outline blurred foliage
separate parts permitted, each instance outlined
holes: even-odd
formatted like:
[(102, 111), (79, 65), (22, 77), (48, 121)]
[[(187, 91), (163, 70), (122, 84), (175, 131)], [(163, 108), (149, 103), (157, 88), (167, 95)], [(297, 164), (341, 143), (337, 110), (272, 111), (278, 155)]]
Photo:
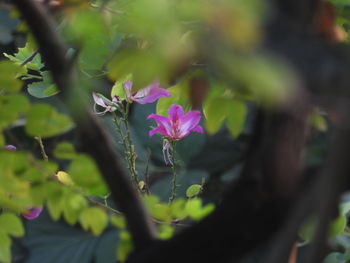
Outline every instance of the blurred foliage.
[[(51, 10), (57, 23), (57, 31), (62, 34), (69, 48), (67, 56), (77, 56), (78, 82), (82, 97), (89, 96), (91, 91), (102, 92), (109, 100), (118, 95), (120, 100), (125, 99), (124, 82), (132, 79), (135, 92), (156, 80), (171, 93), (172, 97), (159, 99), (157, 103), (146, 105), (132, 104), (129, 119), (131, 137), (137, 155), (136, 168), (142, 180), (141, 189), (148, 187), (150, 194), (144, 196), (145, 205), (157, 226), (159, 239), (168, 239), (181, 230), (181, 224), (190, 225), (208, 215), (214, 208), (213, 201), (219, 200), (228, 180), (236, 178), (251, 135), (257, 108), (272, 108), (281, 104), (296, 91), (298, 80), (291, 67), (271, 54), (262, 51), (263, 27), (270, 14), (264, 1), (252, 0), (177, 0), (96, 0), (92, 1), (71, 0), (58, 2), (59, 8)], [(104, 182), (94, 161), (89, 156), (79, 153), (81, 146), (74, 129), (75, 126), (58, 96), (59, 91), (53, 82), (37, 47), (24, 23), (20, 24), (19, 16), (10, 5), (0, 6), (0, 46), (4, 53), (0, 65), (0, 262), (11, 262), (11, 245), (13, 261), (19, 258), (25, 262), (79, 263), (124, 261), (133, 248), (131, 237), (127, 230), (124, 217), (110, 200), (108, 187)], [(178, 198), (167, 204), (170, 191), (171, 169), (163, 163), (162, 139), (148, 136), (151, 121), (145, 121), (150, 113), (166, 115), (171, 104), (182, 105), (187, 113), (193, 106), (203, 111), (202, 124), (208, 134), (192, 134), (178, 143), (179, 179)], [(319, 110), (309, 119), (316, 135), (306, 150), (305, 165), (320, 165), (324, 153), (325, 135), (329, 126), (327, 114)], [(326, 262), (344, 262), (349, 259), (350, 243), (346, 236), (348, 230), (346, 220), (349, 209), (343, 208), (343, 212), (333, 224), (330, 236), (342, 243), (342, 251), (328, 255)], [(349, 12), (350, 1), (332, 0), (337, 12), (337, 22), (348, 32), (350, 19)], [(20, 220), (19, 215), (32, 206), (46, 206), (44, 211), (35, 221)], [(115, 134), (112, 117), (105, 114), (103, 121), (113, 134), (116, 142), (122, 139)], [(17, 145), (16, 152), (3, 148), (9, 144)], [(311, 233), (313, 227), (309, 225), (304, 232)], [(118, 145), (118, 153), (123, 154), (122, 148)], [(9, 43), (14, 47), (12, 51), (7, 47)], [(42, 139), (43, 145), (36, 144)]]

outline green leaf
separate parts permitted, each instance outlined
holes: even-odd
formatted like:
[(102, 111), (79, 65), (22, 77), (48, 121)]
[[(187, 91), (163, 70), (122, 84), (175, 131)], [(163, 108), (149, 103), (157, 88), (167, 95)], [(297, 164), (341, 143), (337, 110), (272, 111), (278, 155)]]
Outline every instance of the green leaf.
[(168, 239), (172, 237), (175, 231), (174, 227), (170, 225), (160, 225), (158, 228), (159, 232), (158, 235), (159, 239), (164, 240)]
[(311, 124), (311, 125), (320, 131), (324, 132), (327, 131), (327, 123), (325, 118), (319, 113), (321, 112), (316, 111), (310, 116)]
[(65, 30), (66, 37), (70, 39), (70, 41), (77, 43), (80, 47), (79, 58), (79, 63), (84, 72), (88, 71), (101, 70), (105, 63), (111, 50), (109, 48), (109, 44), (111, 40), (108, 33), (108, 29), (106, 26), (101, 13), (87, 10), (88, 9), (82, 9), (84, 11), (76, 12), (70, 16)]
[(68, 224), (72, 225), (76, 224), (79, 218), (79, 216), (82, 210), (88, 206), (87, 200), (81, 195), (76, 193), (72, 193), (70, 192), (63, 195), (63, 204), (64, 202), (63, 209), (63, 216), (65, 220), (66, 220)]
[(24, 95), (16, 94), (6, 94), (0, 96), (0, 130), (6, 127), (11, 124), (19, 118), (20, 114), (27, 112), (29, 108), (30, 104), (28, 98), (27, 99)]
[(334, 252), (330, 253), (324, 260), (323, 263), (345, 263), (347, 262), (344, 258), (343, 254), (338, 252)]
[(344, 232), (344, 231), (346, 227), (347, 219), (346, 221), (346, 216), (342, 215), (340, 215), (340, 216), (331, 222), (330, 226), (329, 233), (328, 232), (329, 237), (334, 237)]
[[(340, 215), (339, 217), (331, 221), (329, 228), (328, 236), (330, 237), (334, 237), (344, 232), (346, 225), (346, 216), (344, 215)], [(315, 225), (317, 221), (314, 220), (316, 219), (310, 218), (312, 219), (309, 218), (302, 224), (300, 229), (298, 233), (301, 238), (306, 241), (310, 241), (312, 239), (315, 229)]]
[(185, 208), (186, 202), (186, 200), (182, 198), (177, 198), (179, 199), (175, 199), (171, 204), (170, 208), (171, 214), (174, 219), (176, 219), (180, 220), (185, 218), (188, 214)]
[(100, 235), (107, 226), (108, 220), (106, 212), (102, 209), (98, 207), (88, 207), (83, 210), (80, 216), (80, 221), (84, 230), (88, 230), (90, 229), (92, 231), (93, 235), (97, 236)]
[(48, 83), (43, 81), (44, 82), (35, 82), (31, 84), (29, 84), (27, 90), (29, 94), (37, 98), (44, 98), (52, 96), (57, 94), (59, 91), (56, 86), (56, 85), (52, 83)]
[[(33, 55), (36, 50), (32, 48), (29, 42), (27, 42), (24, 48), (19, 48), (17, 53), (14, 56), (4, 53), (5, 58), (6, 57), (18, 65), (20, 65)], [(44, 65), (43, 63), (42, 63), (40, 54), (38, 52), (31, 61), (25, 64), (25, 67), (32, 70), (38, 71), (45, 66)]]
[(158, 196), (154, 195), (145, 195), (143, 199), (147, 208), (149, 208), (157, 204), (158, 202), (159, 204), (159, 200), (160, 200)]
[(20, 90), (22, 86), (22, 81), (16, 78), (19, 76), (19, 75), (23, 70), (20, 66), (13, 63), (9, 61), (0, 61), (0, 90), (3, 90), (7, 92), (16, 92)]
[(162, 203), (159, 202), (159, 197), (152, 195), (148, 195), (144, 197), (145, 204), (149, 212), (155, 219), (166, 222), (170, 222), (172, 220), (170, 207), (168, 204)]
[[(18, 170), (22, 169), (22, 172), (18, 176), (20, 179), (29, 181), (33, 183), (36, 183), (44, 181), (45, 179), (55, 173), (58, 167), (56, 163), (49, 161), (36, 160), (36, 165), (34, 166), (31, 164), (29, 160), (24, 160), (22, 157), (22, 160), (17, 160), (17, 164)], [(19, 158), (19, 156), (16, 157)]]
[(11, 261), (11, 253), (10, 246), (1, 246), (0, 244), (0, 262), (5, 263), (10, 263)]
[(36, 184), (31, 186), (30, 190), (30, 194), (33, 204), (34, 205), (36, 206), (43, 205), (48, 195), (47, 188), (45, 183), (40, 183), (42, 184)]
[[(246, 87), (246, 90), (258, 100), (266, 106), (272, 106), (287, 99), (294, 90), (295, 84), (295, 77), (292, 70), (286, 63), (271, 56), (252, 54), (251, 55), (239, 56), (226, 54), (226, 55), (222, 61), (225, 65), (221, 65), (228, 70), (225, 74), (228, 74), (238, 83), (242, 86)], [(236, 63), (231, 63), (233, 58)]]
[(171, 215), (170, 208), (168, 204), (163, 203), (160, 203), (156, 204), (151, 208), (150, 213), (155, 219), (166, 222), (170, 222), (172, 220)]
[(119, 216), (113, 215), (111, 217), (110, 215), (110, 220), (111, 224), (120, 229), (125, 229), (126, 227), (126, 222), (124, 216), (118, 215)]
[(227, 126), (230, 132), (233, 137), (237, 137), (242, 131), (244, 127), (245, 119), (246, 121), (247, 109), (245, 104), (241, 101), (235, 100), (231, 100), (231, 103), (226, 107), (228, 107), (227, 118)]
[(46, 104), (36, 104), (32, 106), (27, 115), (27, 120), (26, 131), (29, 135), (34, 136), (38, 136), (44, 138), (55, 136), (63, 133), (67, 131), (73, 127), (73, 124), (71, 120), (68, 116), (58, 113), (54, 108)]
[(192, 198), (187, 201), (185, 208), (190, 218), (191, 218), (194, 220), (200, 220), (206, 216), (213, 211), (215, 207), (214, 206), (213, 204), (207, 204), (207, 205), (203, 207), (202, 204), (202, 200), (198, 198)]
[(206, 127), (209, 133), (212, 134), (216, 133), (222, 125), (225, 119), (227, 120), (227, 126), (230, 132), (233, 137), (237, 137), (243, 130), (246, 117), (247, 111), (245, 103), (239, 100), (228, 97), (214, 97), (205, 102), (204, 108), (204, 112), (206, 117)]
[(191, 198), (195, 196), (199, 195), (202, 190), (202, 186), (198, 184), (193, 184), (195, 185), (191, 185), (186, 191), (186, 196), (189, 198)]
[(24, 228), (22, 222), (18, 216), (14, 214), (6, 212), (0, 215), (0, 229), (8, 234), (9, 234), (15, 237), (22, 237), (24, 234)]
[(350, 5), (350, 1), (348, 0), (327, 0), (330, 2), (334, 4), (335, 4)]
[(120, 241), (117, 248), (117, 257), (118, 261), (122, 262), (126, 262), (125, 261), (130, 253), (133, 249), (133, 243), (132, 245), (131, 235), (126, 231), (121, 231), (120, 234)]
[(132, 80), (132, 76), (130, 73), (122, 78), (118, 79), (113, 86), (111, 92), (111, 98), (115, 97), (116, 96), (120, 98), (121, 100), (126, 99), (126, 96), (125, 91), (123, 85), (123, 83), (128, 82), (126, 81)]
[(54, 157), (60, 159), (69, 160), (74, 159), (77, 155), (77, 154), (74, 148), (73, 144), (72, 144), (69, 142), (60, 142), (56, 147), (53, 152)]
[(165, 64), (164, 57), (161, 57), (159, 53), (148, 50), (142, 50), (135, 48), (134, 49), (130, 48), (130, 49), (119, 50), (110, 61), (107, 67), (108, 69), (108, 77), (111, 79), (116, 80), (128, 74), (132, 74), (133, 78), (133, 87), (135, 91), (145, 87), (152, 83), (154, 80), (158, 80), (162, 83), (166, 83), (168, 71), (167, 65)]
[(10, 263), (11, 261), (11, 252), (10, 252), (12, 241), (8, 234), (1, 229), (0, 232), (0, 262), (5, 263)]
[(217, 97), (219, 98), (214, 98), (212, 99), (204, 105), (204, 111), (206, 119), (206, 129), (208, 133), (213, 134), (217, 132), (219, 130), (223, 123), (226, 117), (226, 107), (225, 107), (227, 100), (224, 98)]
[(169, 88), (168, 90), (171, 94), (171, 96), (169, 97), (162, 97), (158, 99), (156, 109), (157, 114), (161, 115), (166, 116), (168, 115), (168, 111), (171, 105), (173, 104), (177, 104), (183, 106), (184, 110), (188, 111), (190, 108), (188, 100), (188, 84), (186, 79), (185, 79), (175, 86)]
[(346, 202), (345, 202), (341, 204), (339, 209), (342, 215), (346, 215), (350, 210), (350, 201)]
[(58, 220), (60, 217), (63, 211), (64, 202), (63, 197), (63, 192), (61, 186), (53, 182), (49, 182), (51, 183), (47, 183), (46, 187), (47, 187), (48, 198), (47, 203), (48, 210), (50, 215), (53, 220)]
[[(10, 247), (12, 243), (12, 241), (8, 234), (2, 229), (1, 231), (0, 229), (0, 247), (4, 246), (8, 246)], [(1, 259), (0, 261), (1, 263)]]
[(87, 155), (80, 154), (73, 160), (68, 170), (68, 173), (71, 177), (75, 184), (80, 186), (89, 191), (90, 194), (95, 195), (104, 196), (107, 192), (107, 188), (93, 159), (92, 159)]
[(63, 202), (61, 197), (52, 197), (47, 200), (47, 205), (49, 213), (53, 220), (58, 220), (60, 217), (63, 211)]

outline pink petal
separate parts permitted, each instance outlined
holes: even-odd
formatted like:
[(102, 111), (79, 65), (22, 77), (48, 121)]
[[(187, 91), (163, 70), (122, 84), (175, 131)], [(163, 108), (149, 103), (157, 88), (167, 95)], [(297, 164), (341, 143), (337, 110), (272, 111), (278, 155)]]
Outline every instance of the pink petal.
[(28, 211), (22, 214), (23, 217), (30, 220), (34, 219), (38, 217), (42, 211), (42, 207), (33, 207), (29, 209), (28, 210)]
[(141, 104), (151, 103), (154, 102), (161, 97), (167, 97), (171, 96), (170, 92), (169, 92), (165, 89), (159, 87), (159, 83), (160, 82), (156, 81), (150, 85), (138, 91), (131, 99)]
[(178, 127), (179, 132), (178, 133), (179, 136), (182, 137), (187, 136), (189, 133), (190, 132), (195, 129), (199, 122), (201, 117), (201, 113), (199, 111), (195, 110), (183, 115), (183, 116), (180, 120)]
[(111, 107), (110, 106), (106, 106), (104, 111), (99, 111), (101, 112), (97, 111), (96, 106), (96, 104), (94, 104), (94, 113), (97, 115), (103, 115), (110, 110)]
[(123, 84), (124, 89), (125, 91), (126, 97), (130, 100), (132, 100), (132, 85), (133, 85), (132, 81), (128, 80), (130, 81), (128, 81), (124, 83)]
[(146, 118), (149, 119), (154, 119), (159, 126), (160, 128), (161, 126), (164, 130), (162, 134), (165, 136), (170, 137), (171, 135), (172, 127), (170, 121), (167, 117), (155, 114), (151, 114)]
[(159, 126), (149, 132), (149, 136), (152, 137), (154, 134), (159, 133), (164, 136), (167, 137), (169, 137), (169, 135), (166, 130), (165, 130), (163, 126)]
[(106, 107), (108, 106), (104, 103), (104, 102), (102, 98), (100, 98), (97, 94), (93, 92), (92, 94), (94, 101), (96, 104), (101, 106), (105, 108)]
[(193, 132), (204, 133), (204, 128), (203, 130), (202, 126), (198, 125), (193, 129), (191, 131)]
[(184, 114), (183, 108), (180, 105), (174, 104), (169, 108), (168, 114), (170, 119), (174, 126), (175, 125), (178, 121)]
[(16, 146), (12, 145), (7, 145), (4, 147), (8, 150), (12, 151), (16, 151), (17, 147), (16, 149)]

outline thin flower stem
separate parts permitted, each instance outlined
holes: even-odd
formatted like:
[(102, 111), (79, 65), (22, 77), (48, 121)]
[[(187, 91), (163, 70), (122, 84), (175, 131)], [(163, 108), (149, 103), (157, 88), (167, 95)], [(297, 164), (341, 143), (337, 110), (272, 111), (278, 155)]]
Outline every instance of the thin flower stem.
[(176, 164), (176, 141), (171, 141), (172, 151), (171, 155), (172, 171), (173, 176), (172, 180), (172, 184), (171, 195), (169, 199), (169, 203), (171, 203), (176, 197), (177, 181)]
[(86, 197), (87, 200), (93, 204), (97, 205), (105, 209), (110, 212), (114, 213), (115, 214), (122, 215), (123, 213), (117, 210), (110, 207), (109, 206), (99, 202), (100, 201), (97, 201), (89, 197)]
[(126, 109), (125, 109), (123, 121), (126, 132), (126, 137), (128, 148), (129, 156), (128, 156), (131, 167), (132, 172), (131, 173), (135, 182), (137, 183), (137, 187), (139, 182), (138, 175), (136, 168), (136, 160), (137, 156), (135, 152), (135, 148), (133, 144), (132, 144), (130, 128), (129, 127), (128, 121), (129, 109), (130, 105), (128, 102), (126, 105)]
[(36, 139), (38, 143), (40, 148), (42, 157), (43, 157), (44, 161), (48, 161), (49, 159), (45, 151), (45, 150), (42, 139), (41, 137), (35, 137), (35, 141)]
[[(140, 190), (138, 185), (139, 183), (138, 177), (136, 169), (136, 154), (134, 150), (134, 145), (132, 144), (130, 132), (128, 122), (128, 109), (129, 105), (127, 103), (126, 109), (123, 113), (122, 111), (123, 117), (119, 119), (115, 112), (113, 114), (114, 122), (116, 126), (116, 129), (121, 138), (120, 143), (123, 147), (126, 163), (127, 161), (127, 167), (134, 182), (138, 190), (139, 189)], [(122, 123), (123, 123), (125, 129), (126, 135), (124, 132), (122, 127)]]

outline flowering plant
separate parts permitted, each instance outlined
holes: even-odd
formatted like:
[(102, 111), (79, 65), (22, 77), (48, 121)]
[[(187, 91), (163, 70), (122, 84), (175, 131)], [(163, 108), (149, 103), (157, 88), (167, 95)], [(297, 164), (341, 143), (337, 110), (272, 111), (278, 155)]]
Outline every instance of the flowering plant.
[(169, 117), (162, 116), (157, 114), (150, 114), (146, 119), (154, 119), (158, 125), (157, 127), (153, 129), (149, 132), (149, 136), (153, 136), (154, 134), (158, 133), (164, 137), (163, 146), (163, 153), (166, 163), (171, 163), (173, 175), (171, 195), (169, 199), (170, 204), (176, 197), (177, 181), (177, 176), (176, 167), (177, 163), (176, 156), (176, 142), (187, 136), (192, 132), (204, 133), (203, 128), (199, 124), (201, 118), (201, 114), (198, 110), (194, 110), (187, 113), (184, 113), (182, 106), (176, 104), (172, 104), (169, 109), (168, 112)]
[(133, 82), (129, 80), (123, 84), (125, 90), (126, 96), (129, 102), (133, 101), (142, 104), (152, 103), (154, 102), (161, 97), (167, 97), (171, 96), (170, 92), (165, 89), (161, 88), (160, 87), (160, 83), (157, 81), (155, 81), (146, 87), (141, 89), (135, 93), (134, 94), (132, 90)]
[(158, 126), (150, 131), (148, 135), (152, 136), (157, 133), (158, 133), (170, 140), (175, 141), (179, 140), (187, 136), (192, 132), (204, 133), (203, 128), (199, 125), (200, 117), (201, 119), (201, 114), (198, 110), (194, 110), (189, 112), (185, 114), (183, 110), (182, 106), (174, 104), (168, 110), (169, 117), (167, 117), (155, 114), (152, 114), (147, 117), (147, 119), (154, 119), (158, 125)]

